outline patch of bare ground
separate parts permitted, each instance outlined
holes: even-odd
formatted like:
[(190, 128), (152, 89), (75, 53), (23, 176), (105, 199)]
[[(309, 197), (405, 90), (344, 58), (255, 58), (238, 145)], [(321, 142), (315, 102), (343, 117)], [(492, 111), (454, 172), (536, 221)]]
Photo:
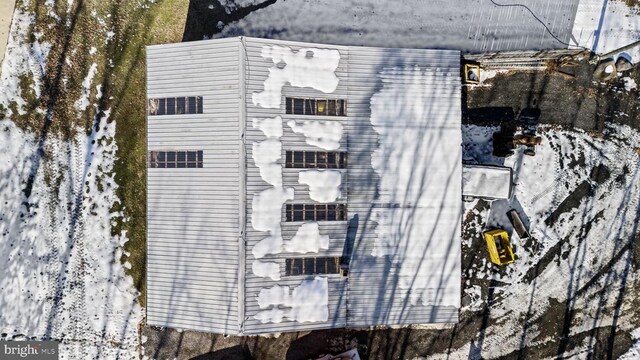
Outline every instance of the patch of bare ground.
[[(568, 128), (579, 128), (587, 131), (600, 132), (608, 122), (627, 125), (636, 129), (640, 129), (640, 123), (636, 120), (640, 115), (640, 104), (637, 100), (640, 94), (640, 88), (626, 90), (624, 77), (628, 77), (636, 81), (640, 81), (640, 66), (636, 65), (621, 76), (605, 82), (596, 81), (593, 77), (594, 65), (589, 64), (588, 59), (576, 60), (576, 66), (563, 68), (570, 76), (556, 71), (552, 68), (542, 71), (511, 71), (507, 73), (500, 73), (485, 82), (485, 86), (477, 86), (468, 88), (466, 93), (467, 101), (463, 110), (464, 120), (468, 123), (473, 122), (474, 111), (490, 108), (501, 109), (511, 109), (516, 117), (523, 108), (537, 108), (541, 110), (539, 121), (543, 124), (558, 125)], [(493, 123), (498, 124), (499, 118)]]

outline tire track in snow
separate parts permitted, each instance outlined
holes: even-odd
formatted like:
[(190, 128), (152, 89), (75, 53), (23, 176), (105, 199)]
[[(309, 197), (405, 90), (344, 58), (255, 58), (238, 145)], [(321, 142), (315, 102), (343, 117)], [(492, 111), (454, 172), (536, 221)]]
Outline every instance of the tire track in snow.
[[(94, 345), (95, 339), (88, 337), (87, 332), (92, 326), (89, 322), (89, 317), (87, 313), (87, 268), (93, 265), (89, 263), (85, 245), (86, 233), (86, 218), (90, 213), (92, 200), (87, 195), (92, 174), (88, 172), (95, 149), (95, 130), (88, 139), (82, 139), (85, 135), (81, 134), (67, 146), (69, 162), (68, 178), (70, 182), (67, 187), (68, 198), (74, 200), (68, 204), (66, 216), (68, 229), (66, 246), (68, 250), (61, 255), (56, 249), (54, 258), (63, 265), (57, 279), (57, 286), (49, 320), (50, 330), (49, 337), (73, 343), (68, 354), (72, 358), (85, 358), (89, 355), (85, 349), (90, 345)], [(94, 124), (94, 130), (99, 126), (100, 117), (96, 117)], [(68, 322), (62, 317), (64, 313), (68, 313), (70, 318)], [(83, 141), (88, 142), (83, 152)], [(65, 325), (56, 326), (60, 320)]]
[(543, 198), (552, 193), (554, 189), (558, 188), (562, 183), (562, 178), (559, 177), (558, 171), (556, 168), (556, 180), (550, 185), (535, 196), (534, 196), (529, 204), (533, 205), (538, 201)]
[[(73, 259), (72, 274), (73, 280), (70, 285), (72, 303), (71, 308), (72, 319), (69, 329), (64, 331), (65, 333), (72, 332), (74, 339), (80, 339), (82, 344), (89, 339), (84, 339), (82, 335), (90, 326), (87, 320), (86, 307), (86, 291), (85, 287), (86, 261), (86, 254), (84, 242), (85, 237), (84, 214), (86, 214), (85, 201), (85, 192), (88, 162), (90, 161), (89, 152), (83, 155), (79, 144), (75, 144), (73, 148), (72, 155), (74, 162), (74, 178), (71, 186), (74, 190), (75, 202), (71, 215), (72, 236), (70, 242), (74, 248), (75, 252)], [(81, 352), (73, 355), (77, 358), (86, 358), (86, 346), (73, 347), (73, 350)]]
[[(66, 191), (69, 199), (74, 200), (67, 203), (66, 219), (69, 223), (58, 225), (68, 227), (66, 246), (66, 250), (61, 253), (56, 249), (53, 254), (53, 259), (61, 264), (60, 270), (57, 275), (53, 301), (47, 325), (47, 337), (62, 340), (77, 340), (82, 339), (81, 335), (88, 326), (86, 313), (84, 268), (86, 259), (86, 254), (84, 250), (84, 221), (83, 216), (85, 175), (84, 157), (77, 139), (73, 139), (71, 144), (67, 145), (68, 157), (70, 161), (67, 174), (69, 182)], [(83, 358), (83, 354), (74, 353), (72, 358)], [(70, 321), (65, 321), (63, 313), (69, 313)], [(56, 248), (55, 237), (51, 248)]]

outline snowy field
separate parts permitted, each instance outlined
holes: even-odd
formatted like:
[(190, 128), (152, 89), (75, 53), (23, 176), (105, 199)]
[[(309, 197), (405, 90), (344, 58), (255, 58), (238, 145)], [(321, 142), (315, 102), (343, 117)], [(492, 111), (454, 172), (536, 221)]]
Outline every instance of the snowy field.
[[(126, 215), (110, 211), (118, 201), (113, 168), (117, 146), (113, 136), (127, 119), (109, 118), (110, 108), (96, 108), (102, 90), (96, 87), (94, 62), (88, 64), (74, 109), (79, 117), (89, 113), (96, 126), (88, 135), (80, 128), (70, 140), (52, 134), (45, 138), (16, 126), (14, 116), (27, 114), (20, 78), (26, 76), (35, 95), (40, 97), (47, 68), (46, 61), (53, 45), (37, 32), (30, 35), (36, 16), (17, 7), (0, 76), (0, 106), (16, 105), (16, 114), (9, 110), (0, 125), (0, 332), (8, 338), (60, 339), (62, 359), (138, 358), (138, 325), (144, 317), (132, 279), (124, 275), (128, 263), (121, 264), (122, 245), (127, 241), (127, 233), (112, 234), (114, 219)], [(453, 349), (445, 358), (490, 358), (509, 354), (525, 345), (536, 346), (552, 341), (539, 324), (553, 304), (566, 302), (573, 311), (569, 336), (612, 325), (631, 333), (637, 342), (624, 359), (640, 359), (639, 321), (625, 288), (640, 281), (630, 265), (631, 247), (628, 242), (640, 222), (640, 167), (637, 148), (640, 136), (636, 130), (620, 126), (609, 126), (603, 139), (582, 132), (546, 129), (537, 155), (530, 158), (519, 153), (505, 162), (516, 170), (516, 203), (494, 203), (492, 209), (476, 209), (477, 202), (466, 204), (468, 212), (483, 220), (470, 223), (477, 232), (486, 225), (504, 224), (503, 209), (519, 205), (529, 218), (535, 249), (514, 235), (518, 261), (501, 273), (487, 263), (464, 274), (467, 312), (482, 311), (488, 297), (476, 281), (494, 281), (503, 284), (494, 289), (489, 325), (470, 343)], [(387, 1), (322, 0), (314, 1), (279, 1), (232, 24), (221, 24), (221, 36), (242, 35), (339, 44), (397, 47), (450, 48), (471, 52), (525, 49), (566, 48), (566, 42), (603, 52), (640, 38), (640, 15), (621, 1), (594, 0), (522, 1), (549, 27), (548, 31), (525, 7), (496, 7), (488, 0), (425, 1), (413, 0), (391, 3)], [(466, 127), (465, 156), (478, 162), (502, 163), (490, 155), (490, 128)], [(586, 186), (592, 193), (576, 200), (578, 205), (546, 219), (577, 189)], [(594, 338), (588, 336), (565, 356), (583, 359), (595, 345)], [(561, 253), (563, 261), (547, 261), (536, 277), (529, 274), (551, 250)], [(610, 174), (604, 179), (592, 178), (591, 170), (603, 166)], [(230, 13), (248, 1), (222, 1)], [(115, 36), (111, 29), (102, 34), (102, 44)], [(637, 48), (627, 54), (635, 61), (640, 58)], [(57, 17), (48, 1), (51, 22)], [(287, 295), (282, 301), (292, 301), (296, 294)], [(462, 248), (472, 245), (467, 239)]]
[[(98, 99), (89, 98), (87, 88), (92, 87), (95, 63), (84, 80), (85, 91), (78, 100), (78, 111), (93, 114), (95, 127), (88, 136), (83, 128), (74, 129), (76, 134), (72, 139), (63, 139), (56, 135), (43, 137), (17, 127), (11, 119), (13, 113), (9, 110), (7, 119), (0, 120), (0, 290), (0, 333), (10, 339), (52, 339), (60, 341), (61, 359), (118, 358), (138, 358), (138, 324), (142, 318), (142, 309), (137, 302), (138, 293), (130, 277), (125, 276), (124, 269), (129, 263), (121, 264), (122, 246), (127, 240), (126, 233), (112, 234), (113, 220), (124, 215), (110, 211), (118, 200), (115, 192), (118, 186), (114, 180), (113, 166), (117, 147), (114, 140), (117, 122), (109, 121), (110, 110), (88, 106)], [(42, 34), (36, 34), (33, 42), (27, 44), (26, 37), (35, 17), (18, 9), (15, 14), (0, 81), (0, 103), (6, 110), (13, 101), (18, 114), (26, 114), (25, 101), (21, 98), (20, 77), (27, 76), (33, 80), (32, 89), (40, 97), (43, 76), (46, 71), (45, 63), (51, 44), (38, 40)]]
[[(467, 281), (466, 293), (472, 301), (467, 306), (467, 311), (481, 310), (486, 304), (486, 296), (479, 296), (479, 287), (472, 285), (475, 280), (487, 280), (499, 283), (491, 299), (490, 325), (479, 338), (483, 338), (484, 344), (472, 344), (451, 353), (461, 358), (474, 353), (473, 346), (477, 346), (476, 355), (486, 358), (495, 358), (516, 351), (525, 344), (530, 346), (558, 339), (545, 336), (538, 323), (553, 302), (564, 302), (575, 312), (568, 335), (573, 335), (604, 326), (617, 325), (619, 330), (633, 331), (640, 323), (630, 301), (631, 293), (625, 294), (625, 288), (637, 282), (638, 269), (631, 269), (634, 236), (640, 223), (640, 158), (634, 145), (640, 140), (640, 133), (625, 126), (609, 126), (603, 138), (594, 138), (581, 131), (542, 130), (543, 141), (533, 157), (523, 155), (522, 150), (506, 160), (492, 156), (491, 135), (498, 129), (470, 125), (463, 128), (466, 160), (513, 167), (516, 186), (513, 200), (495, 200), (489, 209), (478, 211), (473, 203), (467, 205), (468, 211), (480, 220), (467, 223), (479, 234), (485, 227), (504, 226), (511, 234), (517, 260), (503, 271), (483, 260), (484, 266), (474, 267), (462, 277)], [(511, 227), (505, 213), (512, 208), (519, 209), (530, 229), (531, 239), (520, 239)], [(551, 216), (582, 184), (588, 184), (592, 192), (576, 198), (577, 206), (555, 216)], [(544, 256), (557, 251), (564, 261), (552, 261), (542, 267), (537, 276), (531, 277), (531, 271), (541, 263)], [(595, 346), (591, 336), (572, 355), (581, 358)], [(472, 247), (471, 239), (464, 239), (462, 249)], [(606, 169), (597, 177), (592, 169)]]
[[(137, 293), (130, 278), (125, 277), (120, 258), (122, 254), (121, 246), (126, 240), (126, 234), (111, 236), (111, 219), (119, 214), (110, 213), (111, 207), (117, 199), (114, 194), (116, 186), (111, 169), (115, 150), (113, 139), (115, 123), (107, 124), (107, 116), (100, 119), (100, 128), (87, 137), (82, 133), (70, 143), (50, 138), (45, 145), (48, 159), (36, 164), (39, 141), (7, 120), (0, 120), (0, 199), (3, 205), (0, 211), (0, 287), (2, 291), (0, 298), (0, 331), (18, 339), (35, 337), (60, 340), (63, 358), (73, 359), (88, 358), (135, 358), (137, 344), (137, 324), (141, 319), (142, 311), (136, 300)], [(37, 172), (30, 198), (25, 197), (25, 184), (37, 167)], [(51, 186), (53, 180), (58, 186)]]

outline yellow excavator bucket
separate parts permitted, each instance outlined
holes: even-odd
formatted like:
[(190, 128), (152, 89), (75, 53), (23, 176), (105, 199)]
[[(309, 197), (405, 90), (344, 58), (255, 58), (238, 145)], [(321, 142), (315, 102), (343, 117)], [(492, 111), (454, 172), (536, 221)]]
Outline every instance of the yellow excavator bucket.
[(484, 232), (484, 237), (490, 257), (492, 263), (499, 265), (505, 265), (513, 262), (515, 259), (509, 239), (508, 233), (502, 229), (495, 229)]

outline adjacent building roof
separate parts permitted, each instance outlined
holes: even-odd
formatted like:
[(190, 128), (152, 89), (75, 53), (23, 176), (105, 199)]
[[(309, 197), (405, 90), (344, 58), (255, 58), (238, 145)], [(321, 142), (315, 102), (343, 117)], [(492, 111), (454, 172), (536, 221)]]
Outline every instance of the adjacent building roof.
[[(459, 51), (351, 47), (247, 38), (234, 38), (147, 47), (147, 91), (151, 114), (148, 118), (148, 219), (147, 320), (149, 324), (232, 334), (251, 334), (342, 327), (457, 322), (460, 303), (462, 198), (460, 55)], [(202, 156), (202, 167), (180, 167), (178, 156)], [(158, 161), (158, 156), (176, 156), (172, 167)], [(176, 106), (175, 111), (182, 114), (166, 114), (170, 106)]]

